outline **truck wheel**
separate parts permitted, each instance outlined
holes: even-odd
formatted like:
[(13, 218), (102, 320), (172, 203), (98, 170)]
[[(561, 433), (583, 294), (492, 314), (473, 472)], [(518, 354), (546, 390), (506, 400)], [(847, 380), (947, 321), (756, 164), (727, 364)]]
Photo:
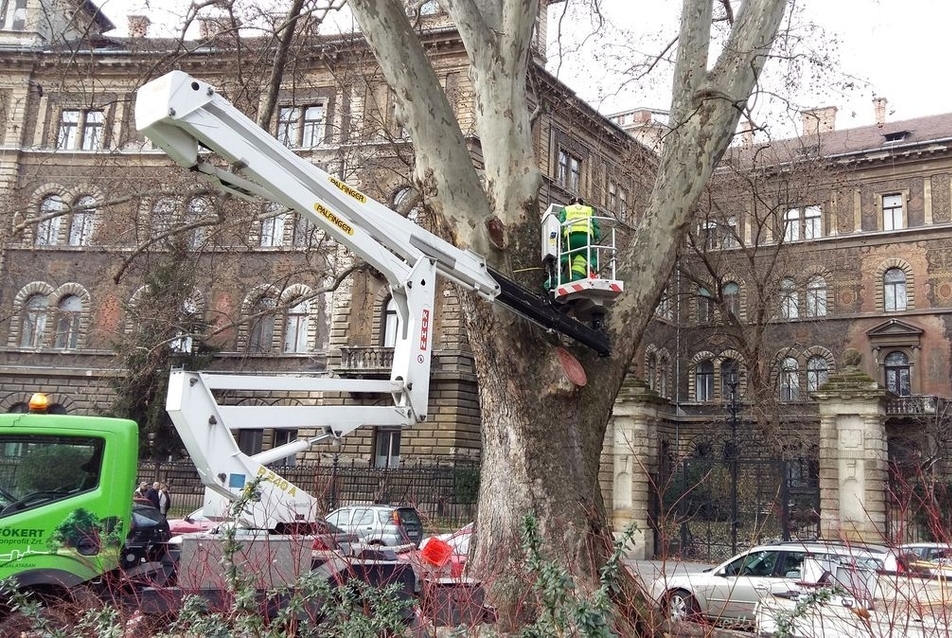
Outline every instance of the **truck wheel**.
[(678, 589), (667, 594), (665, 601), (664, 610), (666, 619), (670, 622), (691, 621), (695, 621), (699, 618), (700, 614), (699, 606), (696, 599), (693, 594), (683, 589)]

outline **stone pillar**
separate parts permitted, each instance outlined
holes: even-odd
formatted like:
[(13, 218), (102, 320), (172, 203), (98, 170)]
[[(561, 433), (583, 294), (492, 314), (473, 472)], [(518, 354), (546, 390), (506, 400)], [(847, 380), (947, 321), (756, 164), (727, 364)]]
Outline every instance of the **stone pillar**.
[(667, 403), (639, 380), (629, 380), (617, 397), (612, 417), (608, 425), (603, 455), (603, 467), (611, 469), (611, 478), (605, 499), (616, 536), (634, 523), (636, 530), (629, 548), (628, 555), (636, 559), (651, 559), (654, 552), (654, 532), (649, 525), (650, 501), (653, 490), (650, 474), (656, 470), (657, 460), (657, 425), (659, 410)]
[(847, 368), (844, 372), (831, 376), (829, 382), (813, 395), (818, 403), (820, 419), (819, 479), (820, 483), (820, 536), (826, 539), (839, 539), (860, 542), (882, 542), (886, 519), (885, 503), (888, 474), (885, 426), (885, 407), (887, 392), (858, 368)]

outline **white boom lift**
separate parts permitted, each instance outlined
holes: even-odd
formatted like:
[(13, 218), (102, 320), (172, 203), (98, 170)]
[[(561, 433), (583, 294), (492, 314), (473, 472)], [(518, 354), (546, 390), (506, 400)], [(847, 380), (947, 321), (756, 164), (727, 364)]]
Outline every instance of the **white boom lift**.
[[(181, 166), (198, 172), (221, 190), (245, 199), (260, 197), (301, 213), (385, 276), (395, 301), (401, 332), (397, 335), (390, 380), (235, 375), (172, 371), (166, 408), (207, 488), (225, 499), (232, 499), (255, 477), (261, 477), (257, 501), (247, 509), (246, 526), (273, 530), (279, 523), (314, 520), (316, 500), (265, 466), (326, 439), (342, 437), (362, 425), (407, 426), (427, 419), (437, 273), (489, 300), (503, 304), (550, 330), (558, 331), (607, 356), (609, 347), (606, 335), (570, 317), (541, 296), (528, 291), (488, 268), (482, 256), (448, 243), (290, 151), (221, 96), (210, 85), (176, 70), (142, 86), (137, 93), (135, 113), (137, 127)], [(214, 391), (283, 391), (316, 393), (376, 393), (393, 395), (393, 405), (220, 406)], [(240, 451), (230, 430), (268, 427), (310, 429), (318, 434), (250, 457)], [(215, 165), (204, 151), (221, 159)]]

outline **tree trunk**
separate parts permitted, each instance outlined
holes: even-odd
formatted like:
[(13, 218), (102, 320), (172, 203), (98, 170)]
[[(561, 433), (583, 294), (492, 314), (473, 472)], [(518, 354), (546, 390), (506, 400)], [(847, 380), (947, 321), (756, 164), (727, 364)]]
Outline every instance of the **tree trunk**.
[[(619, 269), (627, 291), (609, 315), (608, 331), (614, 345), (611, 359), (572, 347), (589, 377), (584, 388), (573, 385), (562, 370), (552, 337), (522, 319), (463, 292), (461, 305), (475, 358), (482, 412), (482, 473), (474, 566), (485, 580), (506, 631), (535, 614), (521, 570), (519, 549), (522, 520), (529, 514), (536, 516), (548, 558), (578, 574), (583, 590), (594, 587), (610, 533), (598, 483), (599, 461), (608, 419), (632, 357), (668, 277), (696, 200), (727, 146), (774, 37), (786, 4), (784, 0), (746, 0), (720, 57), (708, 71), (713, 0), (684, 0), (671, 122), (676, 131), (666, 138), (655, 185), (635, 242), (623, 256)], [(530, 134), (525, 84), (528, 49), (539, 0), (443, 0), (442, 4), (456, 24), (472, 61), (485, 181), (483, 190), (451, 109), (398, 0), (351, 0), (350, 4), (395, 93), (415, 147), (418, 176), (431, 207), (441, 213), (456, 244), (474, 249), (502, 272), (515, 272), (521, 265), (535, 264), (539, 230), (536, 200), (540, 179)]]

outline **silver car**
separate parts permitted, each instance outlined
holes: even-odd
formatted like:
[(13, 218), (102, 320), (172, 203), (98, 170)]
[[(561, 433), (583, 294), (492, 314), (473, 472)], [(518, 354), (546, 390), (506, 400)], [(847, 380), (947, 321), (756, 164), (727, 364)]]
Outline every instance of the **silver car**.
[(423, 536), (422, 522), (416, 509), (410, 506), (378, 505), (354, 505), (339, 508), (328, 515), (326, 521), (346, 532), (354, 534), (364, 543), (391, 547), (411, 545), (418, 547)]
[(758, 601), (767, 594), (798, 591), (800, 582), (806, 579), (804, 569), (819, 567), (821, 572), (810, 577), (822, 579), (824, 572), (834, 575), (840, 567), (872, 574), (878, 571), (889, 570), (894, 562), (894, 554), (884, 547), (819, 541), (809, 542), (781, 542), (757, 546), (714, 567), (700, 572), (675, 571), (657, 578), (651, 583), (650, 594), (670, 621), (700, 619), (704, 618), (717, 622), (753, 622)]

